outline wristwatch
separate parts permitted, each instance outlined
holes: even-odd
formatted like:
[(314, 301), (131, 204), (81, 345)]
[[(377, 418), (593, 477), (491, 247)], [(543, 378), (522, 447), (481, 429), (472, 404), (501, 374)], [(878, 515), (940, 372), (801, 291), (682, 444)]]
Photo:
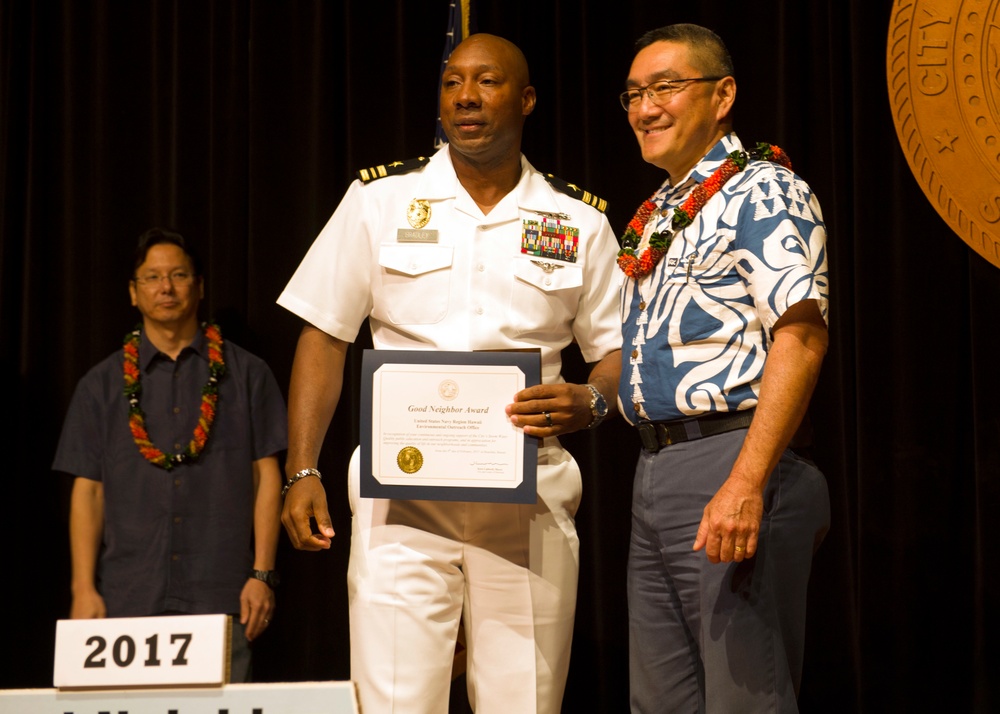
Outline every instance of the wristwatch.
[(253, 570), (250, 576), (263, 582), (272, 589), (276, 589), (280, 582), (279, 576), (277, 570)]
[(598, 426), (608, 414), (608, 405), (603, 395), (597, 388), (590, 384), (585, 385), (591, 392), (592, 397), (590, 405), (592, 416), (592, 421), (588, 424), (587, 429), (592, 429)]

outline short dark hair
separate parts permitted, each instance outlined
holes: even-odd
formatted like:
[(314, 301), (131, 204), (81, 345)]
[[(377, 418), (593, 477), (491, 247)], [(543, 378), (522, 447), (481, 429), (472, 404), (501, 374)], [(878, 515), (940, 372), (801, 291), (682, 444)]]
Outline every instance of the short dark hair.
[(635, 43), (635, 53), (657, 42), (663, 41), (679, 43), (687, 45), (691, 52), (691, 63), (706, 76), (735, 76), (732, 59), (722, 39), (712, 30), (695, 24), (679, 23), (652, 30), (641, 36)]
[(187, 243), (182, 235), (170, 229), (155, 227), (147, 230), (139, 237), (134, 257), (131, 279), (135, 278), (136, 271), (145, 261), (149, 251), (153, 247), (160, 244), (169, 244), (176, 245), (186, 254), (190, 261), (196, 277), (202, 277), (202, 273), (200, 261), (196, 253)]

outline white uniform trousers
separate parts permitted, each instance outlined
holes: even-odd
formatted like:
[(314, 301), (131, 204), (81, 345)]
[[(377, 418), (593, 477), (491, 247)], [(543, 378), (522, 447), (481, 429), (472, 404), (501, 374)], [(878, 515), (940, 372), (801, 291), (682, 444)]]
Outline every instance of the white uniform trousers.
[(351, 640), (351, 670), (364, 714), (445, 714), (447, 710), (459, 620), (464, 623), (467, 647), (469, 698), (477, 714), (556, 714), (560, 711), (569, 663), (579, 564), (579, 547), (574, 520), (581, 493), (580, 470), (570, 454), (552, 438), (539, 444), (538, 504), (527, 505), (373, 499), (359, 497), (359, 454), (356, 449), (349, 470), (350, 500), (354, 515), (348, 578)]

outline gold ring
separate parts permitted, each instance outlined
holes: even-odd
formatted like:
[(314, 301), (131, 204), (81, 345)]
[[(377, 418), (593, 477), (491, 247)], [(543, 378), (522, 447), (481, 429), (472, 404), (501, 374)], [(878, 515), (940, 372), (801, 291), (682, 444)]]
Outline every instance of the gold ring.
[(738, 546), (734, 546), (735, 552), (741, 552), (745, 549), (743, 547), (736, 545)]

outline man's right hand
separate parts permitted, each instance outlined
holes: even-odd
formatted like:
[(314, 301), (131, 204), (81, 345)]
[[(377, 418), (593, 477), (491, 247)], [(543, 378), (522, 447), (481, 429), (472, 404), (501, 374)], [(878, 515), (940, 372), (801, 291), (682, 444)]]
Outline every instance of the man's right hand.
[[(302, 478), (291, 487), (286, 494), (281, 518), (293, 546), (298, 550), (316, 551), (330, 548), (332, 538), (335, 534), (329, 514), (325, 491), (319, 478)], [(309, 518), (315, 518), (320, 533), (313, 533)]]
[(105, 618), (107, 613), (105, 603), (102, 597), (97, 591), (93, 589), (80, 594), (74, 594), (71, 602), (70, 619), (100, 619)]

